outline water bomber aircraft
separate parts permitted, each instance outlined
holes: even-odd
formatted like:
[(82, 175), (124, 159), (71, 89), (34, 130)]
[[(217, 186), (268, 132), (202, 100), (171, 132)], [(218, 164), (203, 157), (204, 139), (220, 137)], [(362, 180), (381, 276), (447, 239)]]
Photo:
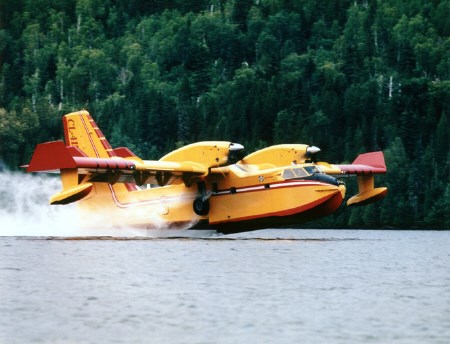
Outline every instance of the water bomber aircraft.
[(336, 211), (344, 201), (346, 188), (341, 177), (357, 176), (358, 193), (347, 200), (349, 206), (365, 205), (381, 199), (387, 194), (387, 187), (374, 187), (374, 175), (387, 173), (382, 151), (360, 154), (352, 164), (330, 164), (326, 162), (317, 162), (315, 158), (320, 149), (306, 144), (284, 144), (271, 146), (244, 156), (244, 148), (241, 144), (223, 141), (207, 141), (194, 143), (172, 151), (158, 160), (143, 160), (127, 148), (122, 147), (113, 149), (89, 113), (83, 110), (63, 116), (65, 142), (55, 141), (38, 144), (28, 165), (22, 166), (29, 172), (60, 172), (63, 190), (51, 197), (50, 204), (63, 205), (78, 202), (81, 217), (88, 222), (92, 219), (115, 226), (140, 227), (144, 228), (213, 229), (226, 234), (272, 227), (290, 226), (329, 215)]

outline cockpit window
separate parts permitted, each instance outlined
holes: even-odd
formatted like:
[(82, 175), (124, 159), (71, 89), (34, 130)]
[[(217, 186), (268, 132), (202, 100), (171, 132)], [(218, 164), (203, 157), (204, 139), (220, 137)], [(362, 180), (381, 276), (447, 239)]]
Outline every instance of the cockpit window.
[(307, 172), (302, 168), (298, 167), (299, 168), (285, 169), (283, 172), (282, 176), (285, 180), (286, 179), (303, 178), (309, 176), (309, 173)]
[(293, 171), (296, 176), (296, 177), (300, 178), (305, 177), (309, 175), (303, 168), (294, 168)]
[(291, 169), (285, 169), (283, 172), (282, 177), (285, 179), (292, 179), (296, 177), (294, 173)]
[(320, 173), (321, 171), (315, 166), (305, 166), (304, 169), (310, 174)]

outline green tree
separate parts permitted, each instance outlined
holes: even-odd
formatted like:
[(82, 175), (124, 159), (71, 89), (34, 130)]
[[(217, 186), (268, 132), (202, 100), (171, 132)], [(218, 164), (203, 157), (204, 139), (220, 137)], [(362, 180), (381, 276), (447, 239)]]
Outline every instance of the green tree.
[[(369, 207), (340, 212), (330, 220), (324, 220), (318, 225), (355, 226), (448, 226), (444, 215), (448, 201), (450, 77), (449, 1), (346, 0), (314, 1), (269, 0), (153, 1), (134, 0), (123, 2), (112, 0), (22, 0), (0, 2), (0, 159), (13, 168), (27, 161), (36, 143), (62, 138), (61, 115), (84, 108), (89, 110), (114, 145), (127, 145), (144, 157), (157, 158), (182, 144), (200, 140), (230, 140), (244, 143), (248, 152), (274, 143), (289, 142), (314, 144), (322, 148), (322, 159), (333, 161), (352, 161), (358, 153), (375, 150), (385, 150), (388, 174), (378, 180), (391, 188), (386, 199)], [(356, 184), (348, 183), (348, 195), (356, 193)]]

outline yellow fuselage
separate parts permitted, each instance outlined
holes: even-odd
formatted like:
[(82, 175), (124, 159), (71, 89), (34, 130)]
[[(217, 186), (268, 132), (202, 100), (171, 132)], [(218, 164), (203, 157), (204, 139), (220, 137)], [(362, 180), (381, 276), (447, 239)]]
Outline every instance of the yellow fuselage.
[(336, 179), (346, 175), (357, 175), (359, 193), (348, 200), (348, 205), (364, 205), (383, 198), (388, 190), (384, 187), (374, 188), (374, 174), (386, 173), (383, 152), (373, 152), (359, 155), (351, 165), (334, 165), (323, 162), (313, 162), (313, 158), (320, 148), (303, 144), (284, 144), (269, 146), (243, 157), (243, 145), (226, 141), (201, 141), (181, 147), (156, 160), (143, 160), (125, 147), (113, 149), (89, 113), (84, 110), (64, 115), (63, 120), (65, 143), (60, 140), (38, 144), (27, 168), (27, 172), (60, 171), (63, 189), (51, 197), (50, 204), (67, 204), (78, 201), (82, 210), (89, 214), (80, 217), (91, 225), (136, 226), (147, 228), (213, 228), (226, 233), (243, 231), (274, 226), (290, 225), (331, 214), (341, 205), (345, 195), (345, 186)]
[(341, 185), (333, 185), (313, 180), (283, 178), (283, 168), (272, 168), (261, 170), (260, 166), (236, 164), (227, 167), (222, 174), (216, 173), (205, 180), (209, 196), (210, 207), (207, 215), (197, 215), (193, 209), (193, 202), (199, 194), (195, 184), (187, 187), (181, 180), (160, 188), (149, 184), (138, 188), (133, 184), (120, 184), (94, 183), (94, 187), (89, 196), (80, 202), (81, 210), (90, 212), (89, 221), (99, 221), (103, 224), (107, 223), (114, 226), (138, 226), (146, 228), (189, 228), (201, 225), (207, 228), (215, 228), (227, 232), (240, 231), (244, 226), (246, 230), (276, 225), (292, 224), (327, 215), (335, 211), (340, 205), (345, 196), (345, 187)]

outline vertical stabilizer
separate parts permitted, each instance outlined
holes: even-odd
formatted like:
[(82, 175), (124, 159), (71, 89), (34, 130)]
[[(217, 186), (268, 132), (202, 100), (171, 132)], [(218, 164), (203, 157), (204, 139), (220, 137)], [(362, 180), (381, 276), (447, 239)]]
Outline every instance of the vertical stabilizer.
[(116, 156), (111, 146), (89, 113), (83, 110), (83, 111), (74, 112), (66, 115), (63, 118), (65, 140), (66, 146), (75, 146), (84, 152), (88, 157), (107, 158)]

